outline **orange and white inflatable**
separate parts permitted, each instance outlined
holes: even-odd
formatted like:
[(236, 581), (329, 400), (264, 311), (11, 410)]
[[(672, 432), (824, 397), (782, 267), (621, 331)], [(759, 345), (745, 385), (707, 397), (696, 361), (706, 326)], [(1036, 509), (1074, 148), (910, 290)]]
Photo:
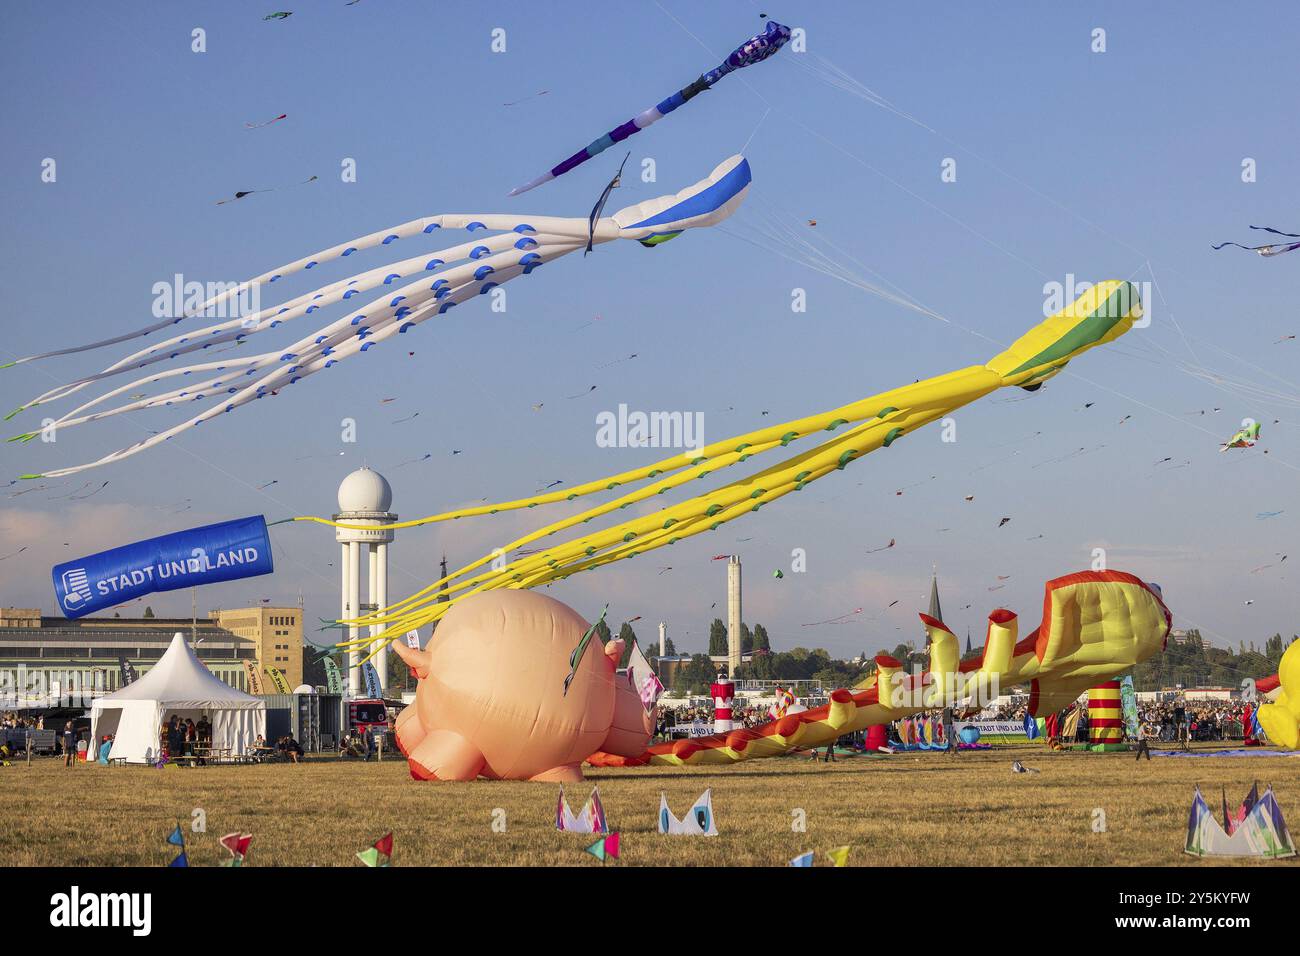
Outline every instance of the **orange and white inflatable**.
[(564, 687), (571, 656), (590, 626), (574, 610), (550, 597), (533, 592), (507, 589), (483, 593), (461, 602), (447, 613), (424, 651), (394, 644), (397, 654), (414, 670), (419, 681), (415, 703), (402, 711), (397, 721), (397, 741), (416, 779), (471, 780), (476, 778), (581, 781), (580, 764), (595, 751), (633, 756), (643, 753), (653, 730), (653, 719), (627, 677), (616, 672), (625, 642), (613, 639), (602, 649), (596, 641), (586, 648), (566, 693)]

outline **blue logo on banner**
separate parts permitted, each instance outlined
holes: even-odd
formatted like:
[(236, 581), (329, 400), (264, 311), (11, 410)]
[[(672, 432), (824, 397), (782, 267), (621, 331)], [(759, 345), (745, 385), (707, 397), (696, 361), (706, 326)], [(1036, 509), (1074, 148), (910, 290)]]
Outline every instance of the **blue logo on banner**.
[(274, 569), (270, 542), (265, 519), (260, 515), (191, 529), (134, 543), (55, 566), (51, 572), (58, 603), (68, 618), (78, 618), (148, 594), (272, 573)]

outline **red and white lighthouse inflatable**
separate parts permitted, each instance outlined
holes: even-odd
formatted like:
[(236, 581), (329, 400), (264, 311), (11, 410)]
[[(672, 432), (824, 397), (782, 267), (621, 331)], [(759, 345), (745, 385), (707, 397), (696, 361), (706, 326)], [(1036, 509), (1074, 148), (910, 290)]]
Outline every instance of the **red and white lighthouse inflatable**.
[(711, 693), (714, 699), (715, 715), (715, 733), (727, 733), (733, 729), (732, 711), (735, 689), (734, 685), (725, 674), (720, 674), (711, 686)]

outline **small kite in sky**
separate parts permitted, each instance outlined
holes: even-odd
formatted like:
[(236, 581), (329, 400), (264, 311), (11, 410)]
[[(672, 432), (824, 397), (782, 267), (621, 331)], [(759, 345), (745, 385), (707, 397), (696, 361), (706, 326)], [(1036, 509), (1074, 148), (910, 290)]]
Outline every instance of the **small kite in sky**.
[(277, 480), (273, 480), (262, 485), (258, 486), (257, 490), (262, 490), (273, 485), (278, 484), (278, 478)]
[(872, 554), (895, 547), (896, 542), (895, 538), (891, 538), (887, 545), (874, 549), (868, 550), (865, 554)]
[(24, 546), (17, 551), (0, 559), (1, 560), (6, 560), (17, 555), (22, 553), (27, 550), (27, 546)]
[(814, 227), (818, 224), (816, 219), (809, 219), (807, 222), (810, 227)]
[(621, 185), (621, 177), (627, 160), (630, 156), (630, 150), (625, 156), (617, 172), (603, 190), (601, 195), (589, 214), (588, 225), (588, 240), (584, 253), (584, 257), (592, 251), (595, 235), (596, 224), (600, 219), (604, 209), (613, 190)]
[[(1300, 242), (1267, 244), (1258, 246), (1247, 246), (1230, 241), (1212, 245), (1212, 249), (1219, 250), (1227, 246), (1232, 246), (1249, 251), (1253, 251), (1264, 257), (1271, 257), (1300, 248)], [(1286, 233), (1270, 227), (1250, 225), (1249, 229), (1267, 232), (1281, 237), (1293, 239), (1300, 239), (1300, 234), (1294, 234)]]
[(550, 91), (545, 89), (536, 93), (519, 99), (514, 101), (503, 103), (503, 106), (508, 107), (542, 96), (547, 95)]
[(602, 369), (638, 358), (638, 353), (633, 353), (624, 358), (606, 363), (597, 368)]
[(1132, 418), (1131, 414), (1126, 416), (1117, 423), (1120, 425), (1124, 424), (1127, 421)]
[(781, 579), (785, 576), (779, 568), (773, 571), (772, 577), (776, 579)]
[(998, 529), (1002, 527), (1009, 523), (1011, 519), (1010, 517), (1002, 517), (998, 525)]
[(975, 496), (973, 495), (968, 495), (964, 497), (964, 501), (970, 502), (974, 500)]
[(458, 455), (462, 453), (462, 450), (457, 449), (453, 449), (451, 453), (453, 456)]
[(277, 191), (299, 185), (304, 185), (318, 180), (319, 176), (313, 175), (307, 179), (299, 183), (291, 184), (288, 186), (282, 186), (272, 187), (268, 189), (246, 190), (236, 192), (232, 198), (220, 200), (214, 203), (218, 205), (230, 203), (252, 194)]
[(263, 17), (263, 21), (278, 20), (282, 20), (287, 18), (292, 15), (292, 11), (277, 11), (269, 14)]
[(663, 566), (658, 569), (658, 575), (660, 576), (668, 571), (674, 570), (671, 566)]
[(97, 494), (101, 491), (108, 485), (109, 481), (104, 481), (99, 487), (85, 495), (79, 495), (71, 497), (69, 500), (84, 500)]
[(90, 487), (93, 482), (87, 482), (65, 495), (51, 496), (45, 500), (60, 500), (64, 498), (68, 498)]
[(1284, 509), (1277, 511), (1261, 512), (1257, 513), (1257, 519), (1265, 519), (1277, 516), (1284, 513)]
[(419, 416), (420, 412), (417, 411), (411, 415), (398, 420), (394, 420), (391, 424), (397, 424), (404, 423), (410, 421)]
[(1292, 334), (1281, 337), (1272, 344), (1279, 344), (1282, 342), (1296, 339), (1296, 335)]
[(842, 623), (853, 616), (862, 613), (863, 608), (857, 608), (852, 611), (834, 618), (822, 621), (803, 624), (801, 626), (805, 627), (820, 626), (826, 624), (835, 624)]
[(888, 605), (888, 607), (892, 607), (898, 604), (899, 600), (896, 599)]
[(594, 384), (585, 392), (576, 394), (572, 396), (566, 396), (566, 399), (575, 399), (583, 397), (591, 392), (596, 390), (598, 386)]
[(395, 467), (399, 468), (414, 463), (426, 461), (432, 458), (432, 453), (426, 453), (422, 458), (414, 458), (404, 461)]
[(245, 129), (256, 129), (265, 127), (287, 118), (287, 114), (281, 114), (271, 119), (257, 123), (251, 123), (245, 122)]
[(392, 403), (392, 402), (396, 401), (396, 398), (383, 398), (379, 400), (381, 405), (386, 404)]

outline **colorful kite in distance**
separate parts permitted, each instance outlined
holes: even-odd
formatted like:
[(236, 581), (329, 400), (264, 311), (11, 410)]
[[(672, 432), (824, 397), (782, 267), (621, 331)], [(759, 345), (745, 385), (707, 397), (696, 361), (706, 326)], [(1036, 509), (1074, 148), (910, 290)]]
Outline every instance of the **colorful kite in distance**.
[[(1216, 251), (1228, 246), (1232, 246), (1257, 253), (1263, 257), (1271, 257), (1300, 248), (1300, 242), (1270, 244), (1251, 247), (1230, 241), (1211, 246)], [(1281, 237), (1293, 239), (1300, 239), (1300, 234), (1290, 234), (1268, 227), (1250, 225), (1249, 229), (1264, 231)]]
[(292, 11), (280, 11), (278, 12), (274, 12), (263, 17), (263, 21), (278, 20), (282, 20), (287, 18), (292, 15)]
[[(600, 137), (556, 166), (525, 184), (510, 190), (509, 196), (519, 195), (568, 172), (617, 143), (652, 124), (702, 92), (709, 89), (723, 77), (735, 70), (760, 62), (777, 52), (791, 37), (790, 29), (774, 21), (768, 21), (764, 32), (752, 37), (736, 49), (716, 68), (701, 76), (688, 86)], [(672, 236), (667, 235), (656, 241), (664, 241)]]
[(1261, 425), (1257, 422), (1252, 422), (1236, 432), (1229, 441), (1221, 445), (1220, 451), (1225, 452), (1232, 448), (1246, 448), (1253, 447), (1258, 441), (1260, 435)]

